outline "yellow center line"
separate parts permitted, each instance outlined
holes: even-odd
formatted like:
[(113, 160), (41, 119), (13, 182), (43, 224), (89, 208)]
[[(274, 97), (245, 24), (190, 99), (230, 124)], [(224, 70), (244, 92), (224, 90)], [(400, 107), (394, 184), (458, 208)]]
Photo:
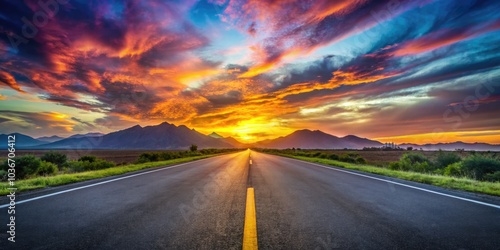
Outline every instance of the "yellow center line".
[(242, 250), (249, 250), (258, 249), (257, 233), (256, 222), (256, 211), (255, 207), (254, 188), (250, 186), (247, 190), (246, 204), (245, 219), (244, 226), (243, 245)]

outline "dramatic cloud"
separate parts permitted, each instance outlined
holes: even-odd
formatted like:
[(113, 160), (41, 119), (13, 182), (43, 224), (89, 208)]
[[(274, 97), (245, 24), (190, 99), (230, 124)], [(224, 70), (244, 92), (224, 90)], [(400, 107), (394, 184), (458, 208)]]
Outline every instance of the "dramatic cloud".
[(18, 132), (32, 134), (37, 131), (41, 131), (49, 133), (59, 134), (63, 133), (67, 134), (75, 130), (73, 129), (78, 122), (71, 119), (64, 114), (52, 112), (44, 112), (40, 113), (28, 112), (10, 111), (0, 110), (0, 118), (2, 121), (0, 124), (0, 131), (7, 131)]

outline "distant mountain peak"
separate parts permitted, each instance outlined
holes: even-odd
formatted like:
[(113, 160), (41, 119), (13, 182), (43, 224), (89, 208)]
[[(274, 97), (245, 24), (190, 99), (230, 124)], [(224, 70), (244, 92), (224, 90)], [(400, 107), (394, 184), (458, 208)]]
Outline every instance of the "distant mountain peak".
[(102, 136), (105, 134), (98, 132), (88, 132), (90, 133), (82, 134), (76, 134), (69, 137), (67, 138), (75, 138), (92, 137), (97, 137)]
[(347, 135), (343, 137), (341, 138), (360, 138), (360, 137), (353, 135)]
[(36, 140), (42, 141), (45, 142), (53, 142), (64, 139), (64, 137), (60, 137), (55, 135), (51, 136), (44, 136), (36, 138)]
[(301, 130), (297, 130), (290, 134), (279, 138), (257, 142), (256, 145), (260, 147), (279, 148), (293, 148), (291, 147), (309, 149), (342, 149), (346, 148), (353, 149), (361, 149), (365, 147), (377, 147), (383, 145), (379, 142), (351, 135), (342, 138), (326, 133), (320, 130), (315, 130), (303, 129)]
[(225, 138), (215, 132), (212, 132), (212, 133), (207, 136), (209, 136), (213, 138), (218, 138), (216, 139)]
[(329, 134), (326, 133), (320, 130), (313, 130), (307, 129), (303, 129), (301, 130), (297, 130), (288, 135), (290, 136), (293, 135), (313, 135), (322, 136), (326, 135), (327, 136), (331, 136), (336, 137), (336, 136)]
[(142, 129), (142, 126), (141, 126), (137, 124), (137, 125), (127, 128), (128, 129)]

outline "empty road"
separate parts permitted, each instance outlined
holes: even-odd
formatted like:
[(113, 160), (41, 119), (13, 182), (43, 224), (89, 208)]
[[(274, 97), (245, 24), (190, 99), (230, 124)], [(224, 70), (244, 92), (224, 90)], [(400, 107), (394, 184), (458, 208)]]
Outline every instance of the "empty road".
[[(377, 177), (247, 150), (240, 152), (159, 169), (149, 170), (123, 176), (69, 185), (16, 196), (16, 202), (26, 201), (16, 205), (16, 243), (7, 242), (8, 215), (6, 206), (0, 207), (0, 249), (242, 249), (245, 242), (249, 246), (254, 242), (261, 249), (500, 249), (500, 203), (498, 198), (476, 196), (383, 177)], [(6, 198), (1, 197), (0, 205), (8, 204)]]

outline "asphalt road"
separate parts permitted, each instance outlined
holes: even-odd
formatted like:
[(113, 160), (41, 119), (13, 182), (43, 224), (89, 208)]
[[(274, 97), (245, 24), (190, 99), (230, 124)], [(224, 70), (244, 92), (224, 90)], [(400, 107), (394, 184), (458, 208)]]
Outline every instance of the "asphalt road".
[[(142, 173), (138, 175), (129, 175), (122, 179), (107, 179), (107, 183), (100, 184), (99, 180), (17, 196), (16, 201), (29, 200), (16, 206), (16, 243), (7, 242), (7, 208), (0, 208), (0, 249), (241, 249), (245, 219), (245, 208), (247, 188), (252, 186), (255, 191), (256, 224), (259, 249), (500, 249), (500, 207), (493, 207), (486, 204), (500, 205), (499, 199), (464, 194), (418, 184), (403, 182), (403, 185), (352, 173), (281, 157), (251, 152), (252, 164), (249, 168), (249, 150)], [(0, 204), (7, 204), (4, 197)], [(488, 203), (478, 205), (475, 201)], [(470, 200), (460, 200), (461, 196)]]

